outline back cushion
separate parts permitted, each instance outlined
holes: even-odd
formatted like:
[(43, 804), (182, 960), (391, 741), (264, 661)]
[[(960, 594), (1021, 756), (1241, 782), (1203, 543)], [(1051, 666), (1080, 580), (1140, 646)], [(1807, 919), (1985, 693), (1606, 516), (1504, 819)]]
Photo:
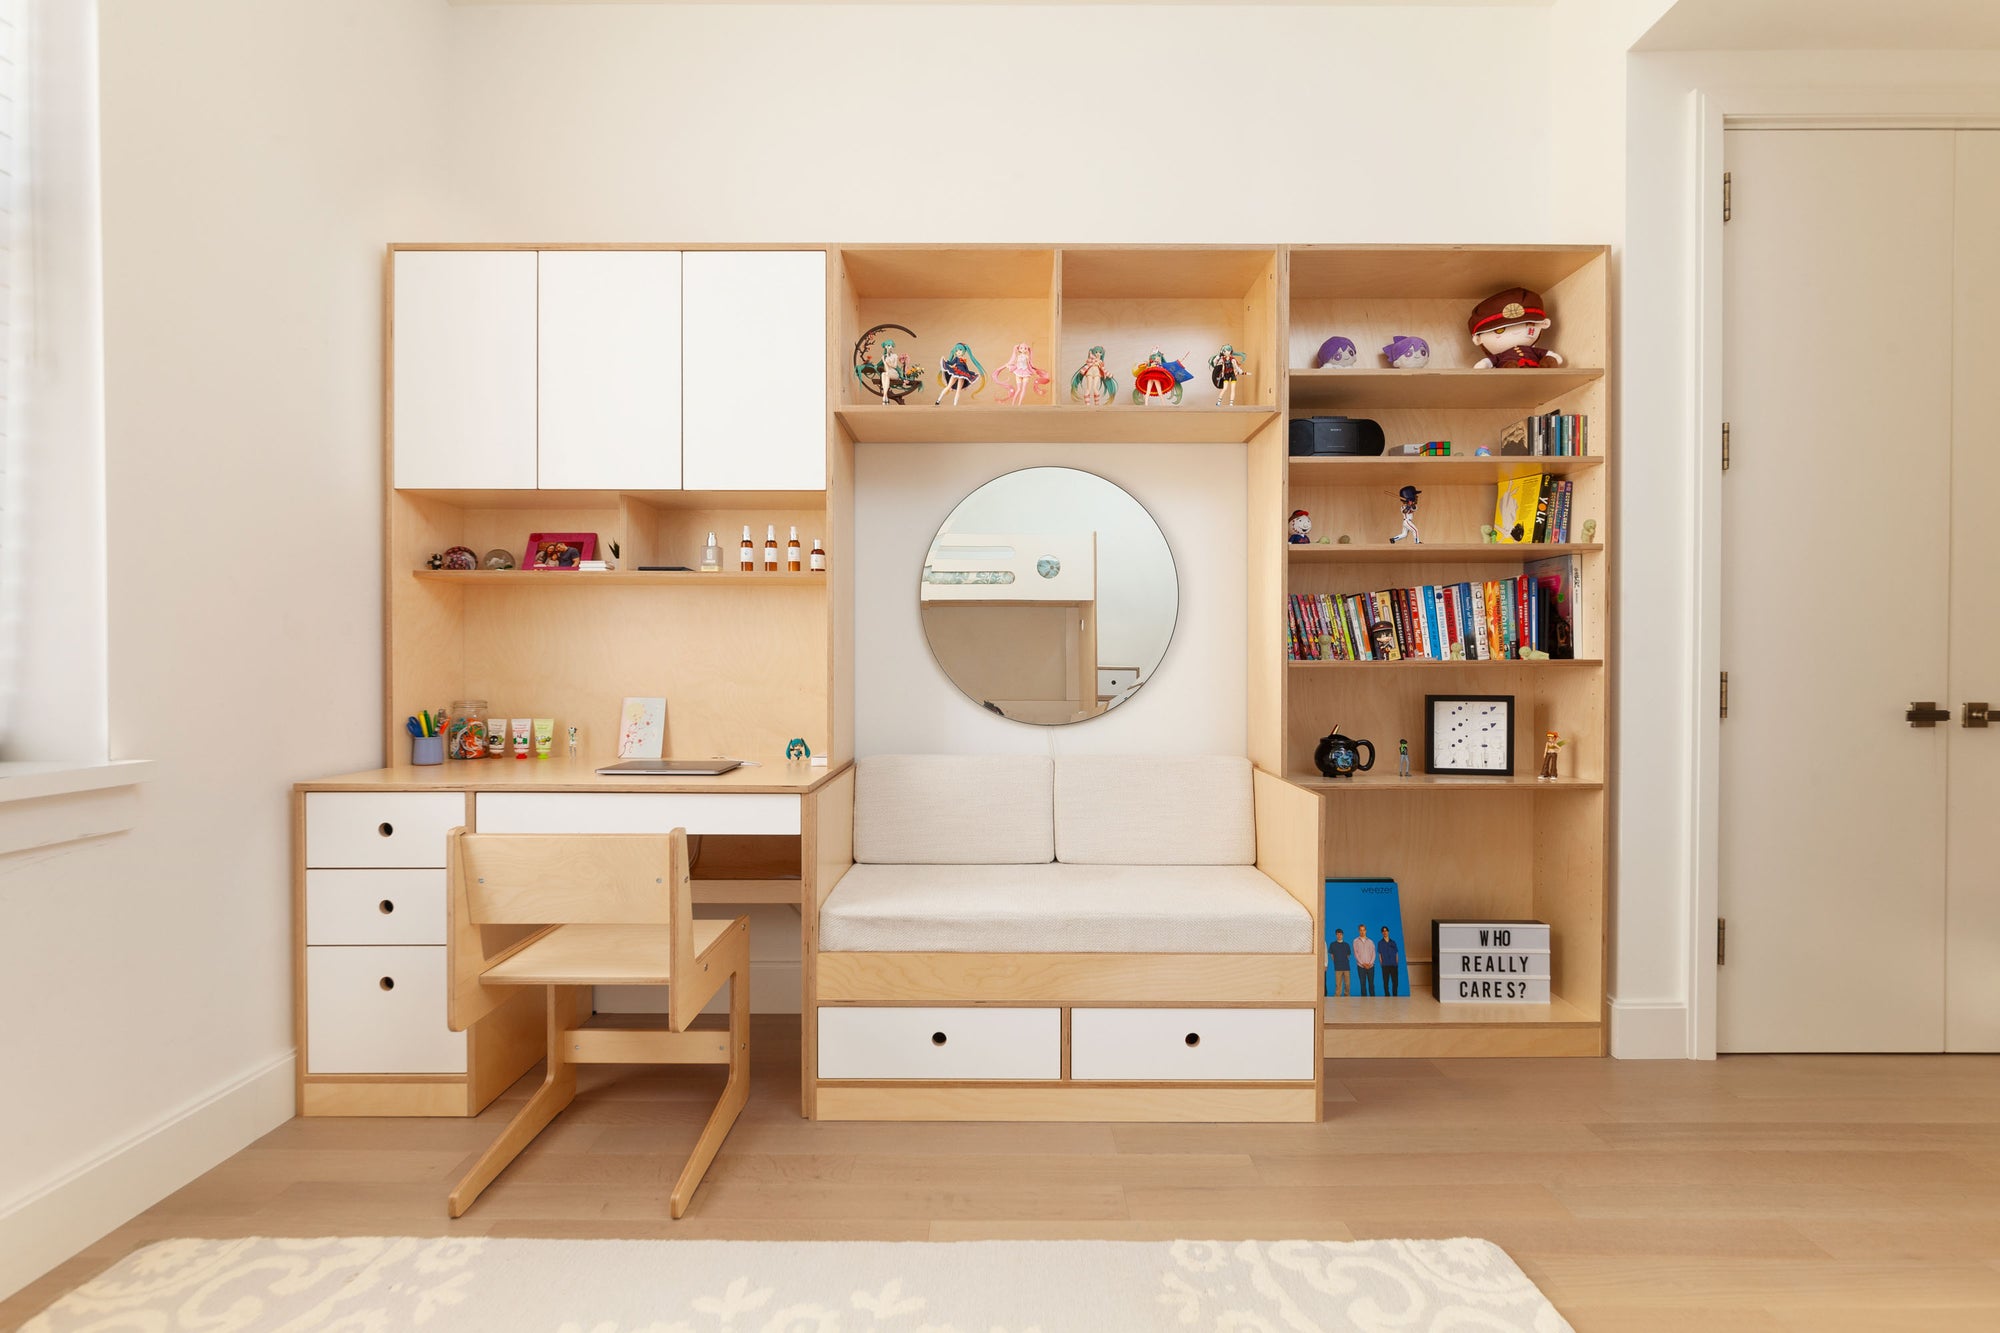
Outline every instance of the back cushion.
[(1256, 850), (1251, 764), (1246, 758), (1223, 756), (1162, 756), (1154, 757), (1064, 756), (1055, 761), (1055, 827), (1057, 860), (1077, 864), (1174, 865), (1254, 865)]
[(1053, 763), (1048, 757), (1016, 756), (907, 755), (870, 757), (857, 761), (854, 821), (854, 860), (865, 864), (1020, 864), (1049, 862), (1054, 858)]

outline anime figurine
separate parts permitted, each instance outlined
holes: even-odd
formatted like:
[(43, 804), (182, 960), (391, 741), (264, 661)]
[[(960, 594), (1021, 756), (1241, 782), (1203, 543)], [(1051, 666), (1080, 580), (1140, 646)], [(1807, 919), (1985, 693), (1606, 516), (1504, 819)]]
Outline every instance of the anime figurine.
[(1312, 521), (1308, 511), (1301, 509), (1292, 511), (1288, 525), (1289, 531), (1288, 544), (1308, 544), (1311, 540)]
[(1408, 743), (1407, 738), (1399, 739), (1399, 778), (1409, 778), (1411, 774)]
[(954, 406), (958, 405), (961, 392), (970, 387), (975, 396), (984, 386), (986, 373), (967, 343), (956, 342), (940, 363), (940, 391), (934, 405), (941, 405), (946, 393), (950, 392)]
[(1342, 368), (1352, 367), (1358, 360), (1358, 350), (1353, 341), (1343, 336), (1336, 335), (1327, 339), (1320, 345), (1314, 361), (1315, 368), (1337, 367)]
[(1144, 363), (1134, 368), (1133, 400), (1138, 403), (1150, 403), (1164, 399), (1177, 406), (1183, 395), (1182, 386), (1194, 377), (1185, 369), (1182, 358), (1169, 361), (1157, 347), (1149, 355)]
[(1401, 532), (1389, 540), (1393, 544), (1408, 538), (1413, 544), (1422, 544), (1416, 522), (1419, 497), (1422, 492), (1413, 485), (1405, 485), (1397, 492), (1402, 506), (1402, 527)]
[(1225, 343), (1209, 361), (1212, 383), (1218, 389), (1217, 406), (1223, 406), (1225, 391), (1229, 406), (1235, 406), (1237, 381), (1248, 372), (1247, 361), (1237, 353), (1231, 344)]
[(1045, 394), (1052, 377), (1046, 372), (1033, 364), (1031, 344), (1023, 342), (1016, 344), (1009, 359), (993, 373), (1002, 386), (1002, 401), (1010, 405), (1017, 405), (1024, 401), (1030, 388), (1038, 395)]
[(1430, 352), (1429, 345), (1424, 339), (1410, 335), (1397, 335), (1391, 342), (1383, 347), (1382, 354), (1392, 368), (1401, 369), (1421, 368), (1427, 363)]
[(808, 745), (802, 738), (793, 738), (788, 741), (785, 753), (788, 761), (809, 761), (812, 756)]
[(897, 351), (894, 339), (883, 338), (878, 341), (877, 335), (894, 330), (916, 337), (906, 326), (882, 323), (867, 330), (856, 342), (852, 357), (853, 370), (864, 390), (872, 396), (879, 396), (884, 405), (892, 403), (900, 405), (922, 386), (923, 368), (910, 366), (907, 356)]
[(1496, 293), (1478, 304), (1468, 319), (1469, 334), (1485, 355), (1473, 365), (1475, 369), (1556, 367), (1564, 364), (1563, 358), (1553, 350), (1534, 346), (1541, 334), (1553, 326), (1540, 293), (1519, 287)]
[(1554, 780), (1558, 778), (1557, 765), (1559, 751), (1567, 744), (1556, 731), (1547, 731), (1538, 779), (1543, 780)]
[(1117, 389), (1115, 379), (1109, 375), (1105, 359), (1105, 349), (1101, 346), (1093, 346), (1088, 351), (1084, 363), (1072, 376), (1070, 391), (1072, 400), (1090, 406), (1108, 405), (1114, 399)]

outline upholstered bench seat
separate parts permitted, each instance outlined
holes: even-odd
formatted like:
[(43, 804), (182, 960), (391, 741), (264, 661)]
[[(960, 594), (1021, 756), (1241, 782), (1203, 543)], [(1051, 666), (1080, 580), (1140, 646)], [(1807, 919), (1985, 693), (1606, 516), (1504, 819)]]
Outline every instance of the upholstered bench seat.
[(1311, 916), (1292, 896), (1252, 865), (1106, 865), (1047, 862), (1032, 864), (862, 864), (851, 867), (820, 908), (819, 947), (822, 951), (1049, 953), (1297, 953), (1314, 951)]

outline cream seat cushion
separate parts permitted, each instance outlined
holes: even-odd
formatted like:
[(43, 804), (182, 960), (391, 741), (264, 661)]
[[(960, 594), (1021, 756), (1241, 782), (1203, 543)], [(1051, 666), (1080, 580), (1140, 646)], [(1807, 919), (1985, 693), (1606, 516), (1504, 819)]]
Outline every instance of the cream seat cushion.
[(822, 952), (1172, 953), (1301, 953), (1315, 950), (1307, 909), (1253, 866), (1109, 866), (1051, 863), (1036, 865), (854, 865), (835, 886), (820, 911), (819, 947)]

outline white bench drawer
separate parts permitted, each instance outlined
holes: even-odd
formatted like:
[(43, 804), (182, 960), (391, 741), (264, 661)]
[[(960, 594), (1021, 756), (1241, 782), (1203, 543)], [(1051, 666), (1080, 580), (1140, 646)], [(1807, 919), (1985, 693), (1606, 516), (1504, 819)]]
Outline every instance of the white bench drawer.
[(445, 945), (447, 928), (446, 872), (432, 869), (396, 869), (368, 870), (312, 869), (306, 873), (306, 941), (308, 945)]
[(462, 792), (311, 792), (306, 795), (306, 865), (317, 868), (444, 868), (446, 833), (465, 823), (465, 799)]
[(386, 1074), (463, 1073), (466, 1068), (466, 1034), (451, 1032), (447, 1026), (446, 951), (443, 947), (353, 947), (321, 946), (306, 949), (308, 1073), (319, 1074), (382, 1073)]
[(1073, 1080), (1164, 1081), (1311, 1080), (1319, 1053), (1319, 1012), (1315, 1009), (1071, 1009), (1071, 1076)]
[(592, 834), (665, 833), (679, 826), (691, 834), (798, 835), (801, 825), (799, 797), (783, 793), (728, 793), (702, 794), (482, 792), (476, 796), (477, 831), (484, 833), (565, 833)]
[(1061, 1021), (1059, 1009), (878, 1007), (823, 1007), (818, 1010), (819, 1077), (826, 1079), (1017, 1080), (1056, 1080), (1060, 1074)]

